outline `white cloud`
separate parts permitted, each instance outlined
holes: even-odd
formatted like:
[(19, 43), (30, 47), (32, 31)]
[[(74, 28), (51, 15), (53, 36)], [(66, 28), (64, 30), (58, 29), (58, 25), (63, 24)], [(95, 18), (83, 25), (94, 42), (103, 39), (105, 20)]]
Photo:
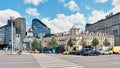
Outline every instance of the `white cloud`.
[(0, 26), (2, 26), (6, 24), (7, 24), (7, 20), (8, 20), (10, 16), (15, 17), (13, 18), (21, 17), (20, 13), (19, 13), (16, 11), (9, 9), (5, 9), (7, 10), (0, 10)]
[(104, 11), (93, 10), (91, 16), (88, 17), (88, 21), (89, 23), (93, 23), (97, 22), (97, 21), (105, 18), (108, 13), (102, 12)]
[(66, 1), (64, 0), (59, 0), (59, 2), (64, 3)]
[(36, 6), (40, 3), (43, 3), (47, 1), (48, 0), (24, 0), (24, 2), (28, 4), (32, 4)]
[[(114, 14), (118, 13), (119, 11), (120, 13), (120, 0), (112, 0), (112, 2), (113, 8), (111, 9), (106, 12), (105, 12), (101, 10), (102, 11), (94, 10), (93, 9), (91, 16), (88, 17), (88, 22), (90, 23), (94, 23), (98, 21), (99, 20), (103, 19), (109, 14), (112, 12)], [(101, 0), (101, 1), (102, 1), (103, 0)]]
[(51, 20), (49, 19), (51, 18), (43, 18), (42, 21), (46, 24), (47, 24), (48, 27), (51, 28), (53, 34), (54, 33), (60, 32), (67, 31), (75, 24), (78, 24), (76, 25), (82, 29), (80, 30), (84, 30), (85, 24), (86, 26), (86, 21), (84, 15), (80, 13), (75, 13), (77, 14), (72, 14), (69, 16), (67, 16), (63, 14), (57, 14), (57, 17)]
[(114, 13), (120, 12), (120, 0), (112, 0), (112, 4), (114, 8), (110, 11)]
[(37, 17), (40, 15), (38, 12), (37, 8), (27, 8), (26, 11), (27, 14)]
[(97, 2), (104, 3), (108, 1), (109, 0), (95, 0), (95, 2)]
[(74, 0), (69, 1), (67, 4), (64, 4), (65, 7), (72, 11), (79, 11), (80, 8), (79, 7)]

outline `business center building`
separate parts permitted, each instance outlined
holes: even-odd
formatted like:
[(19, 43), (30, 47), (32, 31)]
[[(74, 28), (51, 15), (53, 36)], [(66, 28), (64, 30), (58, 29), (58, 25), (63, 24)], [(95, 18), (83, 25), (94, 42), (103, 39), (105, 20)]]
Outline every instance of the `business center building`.
[(50, 27), (49, 29), (43, 22), (42, 22), (38, 19), (33, 19), (32, 22), (33, 35), (35, 38), (39, 38), (42, 34), (46, 35), (50, 35), (51, 33)]
[(104, 33), (112, 35), (116, 36), (115, 37), (115, 42), (114, 40), (115, 44), (116, 45), (120, 45), (120, 12), (118, 13), (113, 15), (113, 13), (112, 13), (108, 15), (107, 15), (105, 19), (100, 20), (97, 22), (93, 24), (86, 24), (86, 31), (97, 33), (96, 32)]
[[(0, 44), (9, 44), (11, 40), (11, 35), (12, 33), (11, 33), (11, 29), (12, 29), (11, 27), (11, 23), (13, 23), (13, 39), (15, 39), (16, 34), (19, 34), (20, 35), (21, 42), (26, 35), (26, 20), (24, 18), (16, 18), (16, 19), (12, 19), (10, 18), (8, 21), (7, 24), (1, 27), (0, 27), (0, 41), (1, 43)], [(19, 25), (17, 26), (17, 25)], [(19, 27), (18, 27), (19, 26)]]

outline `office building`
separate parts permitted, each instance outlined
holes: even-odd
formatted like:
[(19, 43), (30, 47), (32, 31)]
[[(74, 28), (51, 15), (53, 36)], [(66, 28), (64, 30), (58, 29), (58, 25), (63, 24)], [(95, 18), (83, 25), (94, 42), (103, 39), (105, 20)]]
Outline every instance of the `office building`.
[(24, 37), (25, 39), (26, 33), (26, 22), (25, 18), (18, 17), (18, 19), (17, 17), (14, 21), (14, 24), (16, 28), (16, 34), (20, 34), (20, 40), (22, 41)]
[[(20, 36), (21, 42), (26, 35), (26, 22), (24, 18), (18, 18), (14, 19), (10, 17), (10, 18), (7, 22), (7, 24), (1, 27), (0, 28), (0, 42), (4, 43), (5, 44), (10, 44), (11, 42), (11, 38), (12, 34), (11, 36), (12, 32), (12, 30), (11, 32), (12, 28), (11, 29), (12, 24), (10, 23), (13, 23), (13, 41), (14, 39), (15, 40), (16, 33), (17, 34), (21, 35)], [(16, 43), (14, 41), (13, 42)]]
[(0, 44), (4, 44), (5, 36), (6, 25), (1, 27), (0, 28)]
[(107, 15), (105, 19), (100, 20), (93, 24), (86, 24), (86, 26), (85, 30), (87, 31), (96, 33), (97, 32), (104, 33), (112, 35), (116, 36), (115, 37), (115, 45), (120, 45), (120, 12), (118, 13), (113, 15), (113, 13), (112, 13), (108, 15)]
[(51, 33), (50, 27), (49, 29), (43, 22), (42, 22), (38, 19), (33, 19), (32, 22), (32, 28), (34, 32), (33, 31), (33, 35), (35, 38), (39, 38), (42, 34), (46, 35), (50, 35)]

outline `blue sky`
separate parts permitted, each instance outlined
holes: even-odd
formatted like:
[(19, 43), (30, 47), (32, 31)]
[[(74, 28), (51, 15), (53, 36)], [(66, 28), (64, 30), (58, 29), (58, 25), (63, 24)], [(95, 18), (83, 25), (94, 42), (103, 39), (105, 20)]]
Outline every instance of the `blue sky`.
[(81, 28), (81, 31), (84, 31), (85, 29), (85, 24), (88, 23), (94, 23), (99, 20), (105, 18), (105, 16), (112, 12), (114, 14), (120, 11), (120, 0), (0, 0), (0, 26), (5, 25), (7, 23), (7, 19), (11, 16), (15, 17), (15, 18), (19, 17), (23, 17), (26, 18), (27, 22), (27, 30), (31, 27), (31, 23), (33, 18), (37, 18), (39, 19), (50, 28), (51, 28), (52, 33), (63, 32), (63, 31), (67, 31), (74, 25)]

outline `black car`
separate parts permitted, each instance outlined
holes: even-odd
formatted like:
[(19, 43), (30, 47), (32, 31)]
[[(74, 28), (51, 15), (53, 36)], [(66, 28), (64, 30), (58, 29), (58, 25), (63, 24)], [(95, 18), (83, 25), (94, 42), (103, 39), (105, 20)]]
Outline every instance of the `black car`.
[(80, 55), (84, 54), (84, 53), (94, 49), (90, 48), (84, 48), (76, 52), (76, 55)]
[(94, 56), (101, 55), (101, 53), (99, 51), (95, 50), (91, 50), (86, 52), (85, 52), (81, 55), (88, 56)]

